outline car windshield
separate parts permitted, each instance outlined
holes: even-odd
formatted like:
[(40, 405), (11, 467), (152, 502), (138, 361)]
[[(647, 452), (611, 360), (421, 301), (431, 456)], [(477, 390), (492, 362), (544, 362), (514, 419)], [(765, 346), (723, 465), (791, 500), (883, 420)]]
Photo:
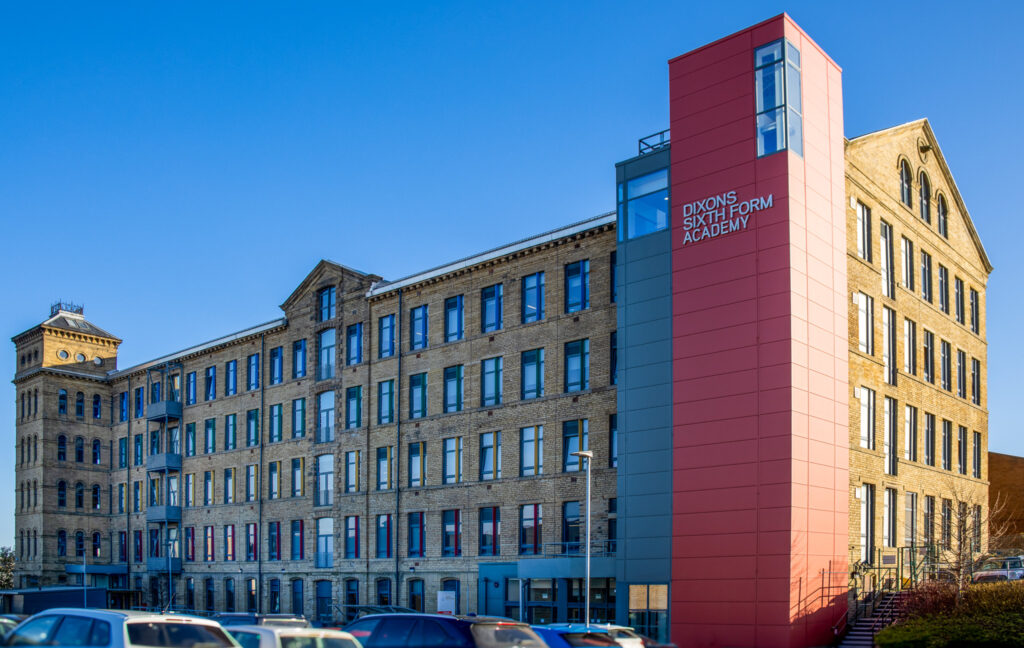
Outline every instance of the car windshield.
[(618, 644), (610, 638), (608, 634), (583, 632), (579, 633), (564, 633), (560, 636), (572, 647), (606, 646), (617, 646)]
[(987, 571), (1002, 570), (1006, 568), (1006, 560), (988, 560), (981, 566), (981, 571)]
[(168, 622), (131, 622), (126, 625), (129, 642), (133, 645), (163, 648), (210, 648), (231, 647), (235, 645), (220, 627), (190, 623)]
[(526, 648), (546, 648), (546, 643), (528, 626), (519, 624), (476, 623), (471, 626), (471, 632), (478, 648), (505, 648), (515, 646)]
[(343, 637), (286, 636), (281, 636), (281, 648), (358, 648), (353, 641)]

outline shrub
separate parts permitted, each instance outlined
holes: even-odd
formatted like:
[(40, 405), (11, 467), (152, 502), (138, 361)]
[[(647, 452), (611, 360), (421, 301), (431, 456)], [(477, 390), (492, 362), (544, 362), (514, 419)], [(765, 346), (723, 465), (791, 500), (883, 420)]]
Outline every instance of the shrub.
[(963, 590), (961, 600), (957, 602), (957, 589), (955, 583), (931, 581), (923, 584), (905, 594), (904, 607), (907, 616), (911, 618), (936, 615), (958, 615), (962, 616), (981, 615), (995, 615), (1010, 612), (1024, 612), (1024, 582), (1018, 581), (980, 584), (971, 586)]
[(957, 589), (954, 583), (942, 581), (927, 581), (904, 595), (904, 609), (909, 618), (952, 613), (956, 608), (956, 599)]
[(1024, 645), (1024, 612), (994, 615), (953, 616), (935, 615), (918, 617), (884, 629), (874, 638), (878, 648), (1008, 648)]

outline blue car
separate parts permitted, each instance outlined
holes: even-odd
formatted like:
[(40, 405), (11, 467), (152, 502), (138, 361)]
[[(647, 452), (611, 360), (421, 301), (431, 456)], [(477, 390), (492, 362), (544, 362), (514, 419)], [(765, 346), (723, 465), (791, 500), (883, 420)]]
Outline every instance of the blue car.
[(537, 625), (531, 626), (536, 633), (541, 637), (550, 648), (582, 648), (586, 647), (603, 648), (619, 648), (619, 644), (611, 638), (606, 629), (580, 624), (561, 624), (556, 627), (543, 626)]

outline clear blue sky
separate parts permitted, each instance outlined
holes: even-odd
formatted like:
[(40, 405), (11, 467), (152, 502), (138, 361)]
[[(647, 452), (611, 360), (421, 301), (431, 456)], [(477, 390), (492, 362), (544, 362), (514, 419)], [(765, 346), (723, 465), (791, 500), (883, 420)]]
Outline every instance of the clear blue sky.
[[(1021, 4), (904, 3), (756, 2), (468, 2), (360, 3), (7, 3), (0, 7), (0, 214), (4, 250), (0, 257), (0, 332), (9, 337), (42, 321), (56, 297), (85, 302), (87, 318), (123, 338), (121, 367), (280, 316), (279, 305), (321, 257), (393, 278), (614, 208), (613, 162), (635, 155), (637, 138), (668, 127), (667, 59), (785, 10), (844, 68), (846, 135), (851, 136), (926, 116), (930, 119), (995, 267), (988, 293), (990, 448), (1024, 455), (1024, 443), (1011, 408), (1024, 357), (1019, 328), (1024, 260), (1019, 199), (1022, 87), (1019, 81)], [(13, 450), (15, 389), (9, 385), (0, 401), (3, 444)], [(13, 538), (13, 497), (0, 499), (0, 543)], [(12, 451), (0, 476), (0, 493), (13, 494)], [(1, 355), (0, 375), (14, 376), (14, 345)]]

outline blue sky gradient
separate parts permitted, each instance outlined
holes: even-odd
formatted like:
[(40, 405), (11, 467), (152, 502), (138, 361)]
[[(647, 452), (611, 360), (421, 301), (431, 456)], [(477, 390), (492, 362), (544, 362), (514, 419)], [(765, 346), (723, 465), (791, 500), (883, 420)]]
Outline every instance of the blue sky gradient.
[[(926, 9), (908, 3), (594, 2), (191, 3), (7, 3), (0, 10), (0, 211), (4, 245), (0, 260), (0, 329), (9, 337), (41, 322), (57, 297), (85, 303), (87, 319), (123, 338), (122, 367), (281, 316), (278, 306), (322, 257), (392, 279), (614, 208), (614, 163), (636, 154), (636, 139), (668, 127), (667, 59), (786, 10), (843, 68), (847, 137), (928, 116), (995, 267), (988, 290), (990, 449), (1024, 455), (1024, 440), (1013, 422), (1014, 367), (1024, 366), (1024, 347), (1013, 333), (1021, 315), (1019, 279), (1024, 276), (1019, 208), (1022, 85), (1016, 79), (1023, 5), (929, 3)], [(15, 389), (10, 385), (0, 402), (3, 442), (14, 449)], [(14, 499), (0, 499), (0, 544), (12, 542)], [(13, 376), (16, 360), (12, 344), (0, 363), (3, 375)], [(0, 472), (0, 493), (14, 493), (13, 469)]]

